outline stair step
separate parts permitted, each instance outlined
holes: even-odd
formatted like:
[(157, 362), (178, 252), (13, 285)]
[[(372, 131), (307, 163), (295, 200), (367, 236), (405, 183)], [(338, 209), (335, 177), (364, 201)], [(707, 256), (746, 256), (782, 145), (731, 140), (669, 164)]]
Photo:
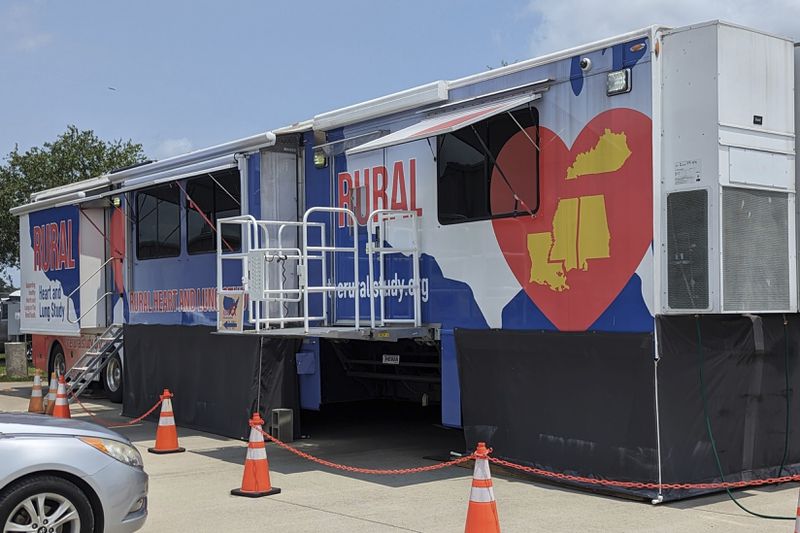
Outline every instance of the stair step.
[(69, 378), (70, 399), (77, 398), (91, 383), (112, 355), (120, 350), (123, 336), (123, 327), (117, 324), (113, 324), (97, 337), (94, 342), (79, 360), (77, 366), (72, 367), (68, 373)]

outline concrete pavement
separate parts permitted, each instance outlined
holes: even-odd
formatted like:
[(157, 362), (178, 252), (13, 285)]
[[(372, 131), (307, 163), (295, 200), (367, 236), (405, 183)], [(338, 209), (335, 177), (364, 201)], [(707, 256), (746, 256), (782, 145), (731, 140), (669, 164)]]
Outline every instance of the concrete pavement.
[[(283, 489), (279, 495), (258, 499), (230, 497), (229, 490), (240, 485), (246, 446), (244, 442), (179, 428), (180, 443), (189, 451), (183, 454), (149, 455), (145, 449), (154, 444), (155, 424), (146, 422), (117, 430), (131, 439), (143, 453), (146, 471), (150, 474), (150, 514), (143, 532), (206, 532), (260, 530), (279, 532), (463, 532), (471, 474), (468, 468), (452, 468), (437, 472), (399, 477), (374, 477), (331, 471), (310, 463), (272, 445), (267, 446), (273, 485)], [(499, 477), (495, 471), (494, 485), (503, 532), (603, 531), (706, 532), (791, 532), (792, 522), (764, 520), (743, 514), (723, 493), (659, 506), (581, 492), (517, 478)], [(457, 431), (439, 429), (431, 425), (394, 420), (390, 422), (354, 419), (348, 423), (338, 420), (332, 425), (320, 422), (311, 438), (296, 442), (298, 448), (337, 462), (375, 468), (398, 468), (433, 464), (422, 457), (457, 448), (461, 438)], [(743, 504), (759, 512), (782, 515), (794, 515), (798, 492), (797, 483), (737, 492)], [(30, 384), (23, 383), (0, 383), (0, 411), (26, 410)], [(103, 401), (84, 401), (92, 411), (110, 420), (127, 421), (119, 415), (119, 406)], [(79, 407), (73, 406), (73, 417), (87, 417)]]

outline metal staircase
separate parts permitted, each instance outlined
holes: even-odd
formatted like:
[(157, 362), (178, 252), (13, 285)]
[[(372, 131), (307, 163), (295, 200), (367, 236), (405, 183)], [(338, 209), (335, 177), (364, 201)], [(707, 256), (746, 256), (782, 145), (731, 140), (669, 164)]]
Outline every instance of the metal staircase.
[(78, 397), (101, 372), (107, 365), (110, 359), (123, 347), (123, 327), (119, 324), (112, 324), (99, 336), (85, 353), (67, 372), (65, 376), (65, 381), (67, 385), (67, 396), (70, 401)]

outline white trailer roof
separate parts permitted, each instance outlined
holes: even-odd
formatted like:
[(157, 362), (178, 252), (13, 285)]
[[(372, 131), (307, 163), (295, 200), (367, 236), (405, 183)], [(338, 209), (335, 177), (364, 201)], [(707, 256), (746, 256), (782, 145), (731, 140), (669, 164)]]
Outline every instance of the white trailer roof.
[(615, 44), (628, 41), (636, 38), (652, 36), (655, 32), (670, 29), (664, 26), (654, 25), (612, 37), (501, 67), (451, 81), (439, 81), (384, 96), (331, 111), (316, 115), (313, 121), (314, 130), (328, 130), (387, 115), (447, 101), (451, 90), (529, 69), (541, 65), (608, 47)]
[[(30, 203), (10, 209), (12, 214), (20, 215), (36, 210), (95, 199), (104, 196), (102, 189), (115, 185), (131, 185), (128, 189), (141, 187), (158, 182), (173, 181), (187, 176), (186, 171), (196, 174), (235, 166), (234, 155), (241, 153), (246, 153), (274, 145), (277, 138), (273, 131), (265, 132), (146, 164), (132, 167), (116, 172), (32, 194)], [(86, 194), (93, 191), (100, 193), (90, 197)]]

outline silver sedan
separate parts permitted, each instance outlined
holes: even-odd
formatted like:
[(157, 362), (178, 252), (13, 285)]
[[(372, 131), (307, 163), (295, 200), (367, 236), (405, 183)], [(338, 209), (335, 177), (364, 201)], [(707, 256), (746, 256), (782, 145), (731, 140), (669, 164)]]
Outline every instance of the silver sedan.
[(144, 471), (140, 454), (127, 438), (111, 430), (87, 422), (37, 415), (0, 413), (0, 532), (59, 533), (131, 532), (140, 529), (146, 520), (148, 477)]

